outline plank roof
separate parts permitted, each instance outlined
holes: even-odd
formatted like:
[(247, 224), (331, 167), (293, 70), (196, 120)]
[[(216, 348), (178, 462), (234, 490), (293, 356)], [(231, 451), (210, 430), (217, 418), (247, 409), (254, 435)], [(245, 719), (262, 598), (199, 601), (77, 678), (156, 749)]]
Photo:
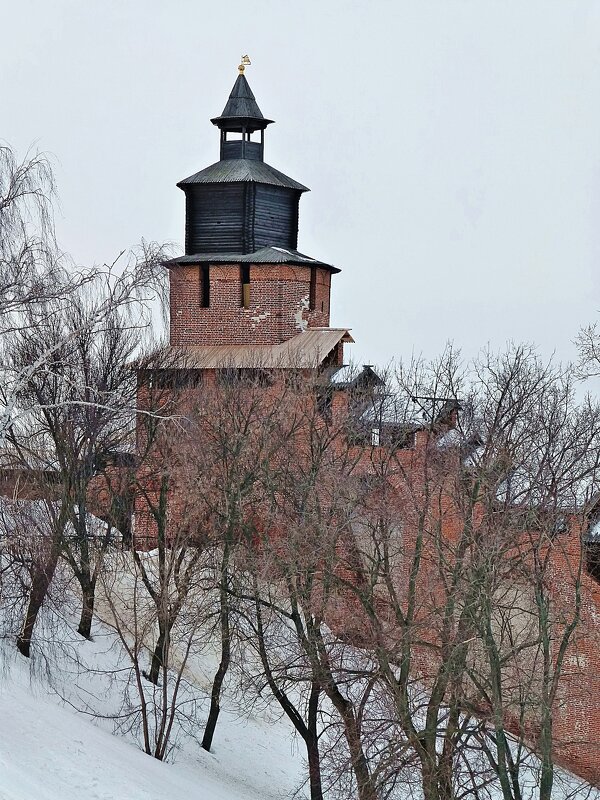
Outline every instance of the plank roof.
[(349, 330), (344, 328), (309, 328), (283, 343), (275, 345), (231, 345), (167, 347), (162, 350), (153, 358), (147, 359), (144, 363), (138, 362), (138, 367), (149, 369), (227, 369), (231, 368), (244, 369), (317, 369), (335, 347), (341, 342), (348, 343), (354, 342)]
[(229, 160), (221, 160), (178, 182), (177, 186), (181, 188), (196, 184), (201, 184), (243, 182), (253, 182), (294, 189), (303, 192), (310, 191), (307, 187), (262, 161), (246, 159), (231, 159)]

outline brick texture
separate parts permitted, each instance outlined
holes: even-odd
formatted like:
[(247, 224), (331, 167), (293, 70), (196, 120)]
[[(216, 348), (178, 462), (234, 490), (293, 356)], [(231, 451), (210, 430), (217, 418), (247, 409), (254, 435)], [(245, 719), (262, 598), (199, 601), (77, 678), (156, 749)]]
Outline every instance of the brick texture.
[[(291, 265), (251, 265), (249, 307), (243, 309), (240, 264), (210, 265), (210, 307), (201, 307), (202, 284), (199, 266), (179, 266), (171, 270), (171, 344), (175, 346), (235, 344), (279, 345), (308, 327), (329, 326), (331, 273), (323, 269), (316, 269), (311, 310), (311, 267)], [(555, 756), (558, 762), (596, 785), (600, 785), (600, 587), (591, 576), (584, 574), (582, 580), (582, 623), (565, 657), (565, 667), (554, 709)], [(411, 522), (410, 509), (415, 503), (404, 499), (424, 494), (424, 458), (428, 445), (428, 433), (419, 430), (411, 445), (398, 453), (398, 473), (402, 478), (392, 479), (394, 503), (403, 522), (403, 551), (409, 555), (417, 526), (417, 520)], [(565, 620), (574, 612), (573, 574), (577, 572), (581, 531), (574, 525), (566, 534), (567, 542), (552, 550), (551, 573), (554, 602), (563, 608)], [(156, 535), (154, 523), (145, 501), (138, 496), (135, 502), (135, 536), (138, 546), (153, 546)], [(347, 627), (349, 618), (355, 618), (356, 624), (347, 634), (361, 645), (364, 629), (358, 609), (349, 615), (350, 598), (341, 598), (339, 607), (330, 609), (329, 623), (335, 628)], [(449, 496), (443, 499), (438, 510), (444, 535), (450, 541), (459, 535), (461, 521)], [(437, 598), (435, 566), (432, 560), (431, 575), (425, 567), (422, 577), (430, 596), (423, 598), (423, 610)], [(409, 556), (399, 560), (397, 578), (400, 594), (408, 581)], [(432, 667), (430, 651), (421, 661), (416, 654), (420, 680), (426, 684)], [(364, 446), (364, 472), (372, 470), (379, 448)], [(330, 413), (344, 415), (346, 402), (343, 392), (335, 392)], [(149, 495), (158, 494), (151, 472), (147, 474)], [(341, 360), (341, 346), (337, 357)]]
[(174, 346), (199, 345), (260, 345), (279, 344), (288, 340), (307, 327), (325, 327), (329, 325), (330, 303), (330, 273), (327, 269), (316, 268), (316, 284), (313, 310), (309, 309), (311, 267), (291, 265), (250, 265), (250, 300), (248, 308), (243, 308), (240, 269), (238, 264), (209, 266), (210, 286), (210, 307), (201, 307), (202, 287), (199, 266), (172, 267), (170, 277), (171, 299), (170, 343)]

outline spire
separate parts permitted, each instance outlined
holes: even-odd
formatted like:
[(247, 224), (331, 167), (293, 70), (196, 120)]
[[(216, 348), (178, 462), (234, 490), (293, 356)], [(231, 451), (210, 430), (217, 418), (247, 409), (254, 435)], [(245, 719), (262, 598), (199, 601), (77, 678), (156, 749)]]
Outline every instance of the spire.
[(249, 132), (265, 129), (267, 125), (274, 121), (265, 119), (256, 101), (253, 93), (244, 74), (244, 66), (250, 63), (249, 57), (243, 56), (238, 75), (222, 114), (218, 117), (211, 119), (211, 122), (222, 130), (239, 131), (243, 129)]
[(253, 93), (244, 74), (240, 73), (237, 78), (224, 109), (220, 118), (250, 118), (260, 120), (264, 120), (263, 114), (257, 104)]

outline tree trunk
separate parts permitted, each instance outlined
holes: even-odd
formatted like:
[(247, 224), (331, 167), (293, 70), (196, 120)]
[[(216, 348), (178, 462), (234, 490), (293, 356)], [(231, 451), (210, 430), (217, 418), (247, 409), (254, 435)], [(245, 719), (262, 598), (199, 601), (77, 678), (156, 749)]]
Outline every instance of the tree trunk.
[(220, 711), (220, 700), (222, 685), (229, 666), (230, 659), (229, 646), (222, 648), (222, 655), (218, 670), (215, 675), (211, 692), (211, 704), (202, 742), (202, 748), (210, 752), (212, 742)]
[(39, 614), (55, 572), (58, 561), (58, 550), (52, 550), (46, 562), (36, 564), (34, 568), (28, 606), (22, 630), (16, 641), (17, 649), (26, 657), (30, 657), (31, 644), (34, 628)]
[(321, 777), (320, 757), (317, 740), (311, 737), (306, 742), (309, 775), (310, 795), (310, 800), (323, 800)]
[(214, 678), (211, 694), (211, 704), (202, 742), (202, 748), (210, 752), (220, 710), (220, 698), (223, 683), (229, 667), (231, 656), (231, 645), (229, 619), (229, 601), (227, 591), (227, 552), (224, 557), (224, 566), (222, 574), (220, 597), (221, 645), (221, 658), (219, 666)]
[(551, 702), (546, 691), (544, 691), (542, 700), (541, 727), (538, 744), (539, 756), (541, 763), (539, 794), (539, 800), (551, 800), (553, 787), (554, 771), (553, 752), (552, 754), (553, 742), (552, 715)]
[(80, 620), (77, 632), (87, 640), (91, 640), (91, 630), (94, 611), (95, 599), (95, 580), (88, 576), (79, 576), (79, 580), (82, 593), (82, 604)]
[(305, 636), (293, 591), (290, 594), (293, 610), (292, 617), (300, 638), (310, 660), (314, 675), (322, 690), (327, 696), (341, 717), (352, 766), (357, 785), (358, 800), (378, 800), (374, 781), (369, 770), (369, 765), (362, 746), (361, 730), (351, 702), (341, 692), (329, 665), (320, 629), (320, 622), (307, 620), (307, 632)]
[(256, 635), (259, 652), (266, 680), (273, 694), (303, 740), (306, 746), (309, 771), (310, 800), (323, 800), (321, 778), (320, 757), (318, 743), (318, 717), (321, 688), (319, 682), (313, 679), (311, 683), (306, 724), (297, 709), (291, 702), (283, 690), (278, 686), (273, 674), (267, 653), (267, 647), (265, 641), (261, 605), (259, 599), (257, 582), (255, 577), (254, 587), (255, 593), (256, 624)]
[(165, 650), (166, 646), (168, 630), (168, 624), (159, 622), (159, 633), (152, 656), (150, 671), (147, 676), (149, 681), (158, 686), (160, 671), (165, 662), (166, 656)]
[(338, 708), (343, 720), (346, 740), (348, 744), (353, 768), (357, 783), (358, 796), (359, 800), (378, 800), (369, 770), (367, 761), (362, 748), (360, 734), (356, 720), (353, 713), (347, 708), (342, 711)]
[(340, 715), (343, 723), (345, 737), (347, 742), (354, 773), (357, 782), (358, 800), (377, 800), (377, 795), (373, 781), (369, 771), (369, 766), (362, 747), (360, 728), (350, 703), (341, 693), (331, 673), (328, 671), (327, 679), (323, 687), (325, 692)]
[(307, 752), (309, 774), (310, 794), (310, 800), (323, 800), (321, 776), (320, 757), (318, 743), (318, 730), (317, 725), (319, 697), (321, 689), (319, 683), (313, 682), (311, 688), (308, 707), (308, 734), (305, 741)]

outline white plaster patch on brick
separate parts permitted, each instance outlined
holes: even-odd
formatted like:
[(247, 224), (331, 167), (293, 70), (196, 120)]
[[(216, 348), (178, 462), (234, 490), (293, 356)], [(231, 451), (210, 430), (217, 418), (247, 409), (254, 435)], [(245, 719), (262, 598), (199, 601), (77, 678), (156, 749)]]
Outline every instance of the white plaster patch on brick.
[(575, 653), (570, 655), (565, 659), (565, 663), (570, 667), (579, 670), (586, 669), (589, 665), (589, 659), (585, 654), (581, 653)]
[(308, 327), (308, 320), (304, 319), (303, 315), (305, 310), (306, 312), (309, 308), (309, 296), (307, 295), (300, 299), (300, 307), (298, 311), (294, 314), (294, 318), (296, 326), (300, 331), (305, 331)]
[(254, 316), (250, 317), (251, 323), (251, 328), (254, 329), (263, 321), (268, 317), (269, 317), (271, 312), (265, 312), (263, 313), (259, 313)]

